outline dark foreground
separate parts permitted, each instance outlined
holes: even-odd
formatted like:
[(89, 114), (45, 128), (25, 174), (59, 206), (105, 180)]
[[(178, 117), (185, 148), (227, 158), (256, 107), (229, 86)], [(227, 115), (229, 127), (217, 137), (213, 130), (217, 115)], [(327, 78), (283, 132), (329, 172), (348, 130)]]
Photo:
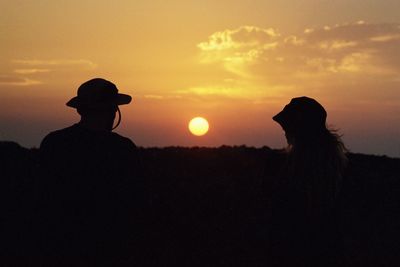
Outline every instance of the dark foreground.
[[(121, 224), (121, 228), (112, 237), (100, 238), (107, 235), (104, 230), (95, 232), (92, 237), (107, 242), (101, 249), (68, 255), (68, 251), (61, 256), (54, 254), (52, 248), (58, 241), (44, 225), (44, 217), (51, 218), (52, 211), (41, 212), (40, 192), (41, 176), (38, 170), (38, 151), (34, 149), (29, 150), (10, 142), (0, 142), (1, 178), (0, 184), (1, 210), (1, 249), (0, 266), (59, 266), (63, 265), (156, 266), (312, 266), (310, 259), (316, 258), (314, 266), (322, 266), (323, 258), (330, 258), (323, 266), (400, 266), (400, 159), (349, 153), (349, 163), (339, 203), (328, 239), (335, 239), (335, 242), (320, 241), (328, 252), (324, 254), (318, 245), (308, 246), (307, 227), (300, 224), (298, 231), (304, 234), (284, 236), (289, 221), (296, 225), (296, 210), (290, 216), (275, 218), (273, 207), (277, 210), (275, 185), (284, 162), (280, 152), (266, 148), (258, 149), (241, 147), (140, 149), (141, 169), (131, 178), (138, 182), (136, 188), (132, 188), (132, 194), (138, 196), (136, 204), (124, 209), (115, 209), (111, 200), (111, 209), (129, 216), (122, 216), (130, 225)], [(70, 242), (75, 249), (89, 240), (79, 235)], [(280, 238), (288, 240), (292, 247), (278, 245)], [(109, 216), (108, 212), (103, 212), (106, 221)], [(70, 224), (65, 222), (64, 228), (68, 228)], [(118, 250), (114, 253), (107, 253), (111, 250)]]

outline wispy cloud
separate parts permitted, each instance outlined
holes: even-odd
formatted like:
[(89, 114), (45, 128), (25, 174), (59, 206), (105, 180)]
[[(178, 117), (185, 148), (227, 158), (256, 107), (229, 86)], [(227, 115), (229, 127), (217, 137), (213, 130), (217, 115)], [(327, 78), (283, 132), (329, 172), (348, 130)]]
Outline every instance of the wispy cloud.
[(266, 85), (260, 88), (257, 84), (245, 83), (230, 84), (228, 83), (222, 83), (218, 85), (213, 85), (197, 86), (175, 91), (176, 94), (186, 97), (198, 97), (202, 99), (206, 98), (211, 101), (219, 100), (219, 99), (223, 98), (227, 99), (246, 100), (262, 99), (266, 97), (281, 97), (283, 92), (294, 90), (292, 86), (278, 86)]
[(68, 70), (84, 70), (89, 71), (97, 68), (97, 65), (91, 61), (86, 59), (52, 59), (48, 60), (38, 59), (15, 59), (11, 61), (13, 69), (5, 75), (1, 76), (0, 81), (0, 85), (19, 86), (28, 86), (40, 84), (44, 83), (43, 75), (39, 80), (37, 75), (46, 73), (51, 72), (58, 72)]
[(8, 75), (0, 75), (0, 85), (17, 86), (30, 86), (35, 85), (42, 84), (42, 82), (37, 80), (21, 77), (12, 76)]
[(21, 74), (31, 74), (42, 73), (46, 73), (52, 71), (49, 69), (43, 69), (35, 68), (32, 68), (28, 69), (16, 69), (15, 68), (14, 73)]
[(15, 59), (11, 61), (15, 64), (26, 66), (46, 67), (50, 67), (71, 66), (79, 66), (83, 68), (91, 70), (96, 68), (97, 66), (98, 65), (89, 60), (85, 59), (54, 59), (50, 60), (32, 59)]
[(165, 96), (159, 95), (155, 95), (152, 94), (148, 95), (144, 95), (143, 97), (147, 99), (153, 99), (160, 100), (165, 98)]
[(181, 99), (182, 97), (181, 95), (175, 94), (166, 94), (168, 95), (162, 94), (164, 95), (158, 94), (145, 94), (147, 95), (143, 95), (143, 98), (150, 100), (166, 100), (177, 99)]
[(400, 34), (390, 34), (386, 35), (383, 35), (371, 37), (370, 40), (376, 42), (386, 42), (394, 40), (399, 40), (400, 38)]
[(244, 97), (246, 92), (241, 88), (226, 87), (216, 86), (204, 86), (200, 87), (194, 87), (183, 90), (178, 90), (177, 93), (185, 95), (189, 95), (210, 96), (222, 96), (231, 98), (240, 97)]

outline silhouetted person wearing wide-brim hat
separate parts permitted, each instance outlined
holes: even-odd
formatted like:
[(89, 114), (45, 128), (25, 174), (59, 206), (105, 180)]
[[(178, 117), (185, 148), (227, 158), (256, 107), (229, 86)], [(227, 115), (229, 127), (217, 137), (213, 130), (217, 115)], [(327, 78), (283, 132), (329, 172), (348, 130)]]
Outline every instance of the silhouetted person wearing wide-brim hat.
[[(122, 159), (122, 154), (134, 152), (136, 147), (132, 141), (111, 131), (119, 125), (121, 118), (121, 114), (118, 106), (130, 103), (132, 98), (128, 95), (118, 93), (118, 88), (111, 82), (100, 78), (96, 78), (83, 83), (78, 89), (77, 96), (68, 101), (66, 105), (70, 107), (75, 108), (81, 117), (79, 122), (67, 128), (50, 133), (43, 140), (40, 146), (41, 155), (43, 160), (52, 162), (57, 165), (59, 163), (73, 169), (77, 166), (84, 165), (92, 167), (102, 168), (113, 163), (117, 164), (114, 171), (121, 168), (125, 168), (123, 161), (119, 163), (114, 159)], [(114, 122), (117, 112), (119, 116), (117, 124), (113, 127)], [(100, 160), (105, 160), (104, 165), (98, 165)], [(82, 173), (86, 168), (78, 170)], [(96, 165), (91, 166), (92, 163), (96, 163)]]
[[(40, 182), (42, 203), (45, 207), (43, 211), (47, 227), (43, 231), (49, 244), (44, 244), (44, 253), (78, 262), (80, 255), (93, 255), (100, 252), (100, 258), (122, 251), (123, 239), (131, 235), (127, 230), (135, 228), (132, 218), (136, 216), (134, 205), (139, 205), (136, 198), (142, 190), (139, 185), (137, 148), (131, 140), (111, 131), (119, 125), (121, 118), (121, 114), (118, 106), (130, 103), (132, 98), (128, 95), (119, 93), (117, 87), (111, 82), (100, 78), (96, 78), (83, 83), (78, 89), (77, 96), (67, 102), (67, 106), (75, 108), (81, 117), (79, 122), (67, 128), (50, 133), (43, 140), (40, 147), (41, 166), (44, 174), (44, 179)], [(117, 124), (113, 127), (114, 122), (117, 112), (119, 116)]]
[(280, 250), (290, 251), (291, 256), (284, 254), (283, 259), (292, 259), (292, 263), (296, 262), (297, 266), (327, 266), (333, 263), (337, 236), (335, 228), (335, 211), (343, 174), (346, 163), (346, 150), (339, 136), (333, 131), (328, 129), (326, 125), (327, 113), (323, 106), (314, 99), (305, 96), (294, 98), (285, 106), (283, 110), (274, 116), (273, 120), (280, 124), (284, 131), (288, 143), (286, 168), (281, 177), (281, 183), (275, 201), (276, 219), (279, 230), (274, 231), (285, 235), (274, 239), (287, 244)]

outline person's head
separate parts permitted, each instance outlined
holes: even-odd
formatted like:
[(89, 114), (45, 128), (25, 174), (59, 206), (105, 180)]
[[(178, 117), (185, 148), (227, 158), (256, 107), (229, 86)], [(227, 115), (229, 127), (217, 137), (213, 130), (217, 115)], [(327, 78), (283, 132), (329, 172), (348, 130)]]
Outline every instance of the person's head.
[(118, 106), (130, 103), (132, 98), (128, 95), (118, 93), (117, 87), (111, 82), (101, 78), (95, 78), (83, 83), (78, 89), (77, 96), (73, 98), (66, 103), (67, 106), (77, 109), (77, 111), (81, 116), (81, 122), (90, 127), (96, 128), (97, 130), (112, 131), (116, 113), (119, 112), (119, 120), (117, 124), (114, 128), (119, 124), (121, 117)]
[(326, 124), (326, 120), (327, 114), (323, 106), (313, 99), (308, 97), (300, 97), (294, 98), (285, 106), (283, 110), (274, 116), (273, 120), (279, 123), (283, 129), (289, 145), (293, 145), (300, 142), (305, 142), (313, 139), (327, 131)]

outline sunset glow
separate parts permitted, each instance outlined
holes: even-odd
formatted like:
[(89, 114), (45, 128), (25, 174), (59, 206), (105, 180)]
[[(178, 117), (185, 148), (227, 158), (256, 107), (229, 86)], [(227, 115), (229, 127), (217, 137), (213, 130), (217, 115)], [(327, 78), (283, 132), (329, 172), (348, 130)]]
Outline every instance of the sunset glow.
[[(400, 1), (357, 0), (321, 1), (267, 1), (257, 0), (249, 2), (239, 0), (203, 1), (120, 1), (113, 3), (104, 0), (72, 1), (1, 1), (2, 16), (0, 20), (2, 53), (0, 63), (0, 140), (12, 140), (29, 147), (38, 146), (46, 133), (76, 123), (79, 117), (75, 110), (64, 105), (75, 94), (80, 84), (95, 77), (102, 77), (115, 83), (121, 93), (132, 95), (132, 104), (121, 107), (122, 122), (117, 132), (132, 139), (138, 146), (194, 146), (199, 144), (207, 146), (233, 145), (264, 146), (279, 148), (286, 146), (286, 140), (280, 127), (270, 119), (294, 97), (305, 95), (317, 99), (328, 111), (327, 123), (338, 130), (351, 151), (396, 156), (400, 155)], [(218, 129), (200, 139), (187, 137), (187, 120), (203, 113)]]

